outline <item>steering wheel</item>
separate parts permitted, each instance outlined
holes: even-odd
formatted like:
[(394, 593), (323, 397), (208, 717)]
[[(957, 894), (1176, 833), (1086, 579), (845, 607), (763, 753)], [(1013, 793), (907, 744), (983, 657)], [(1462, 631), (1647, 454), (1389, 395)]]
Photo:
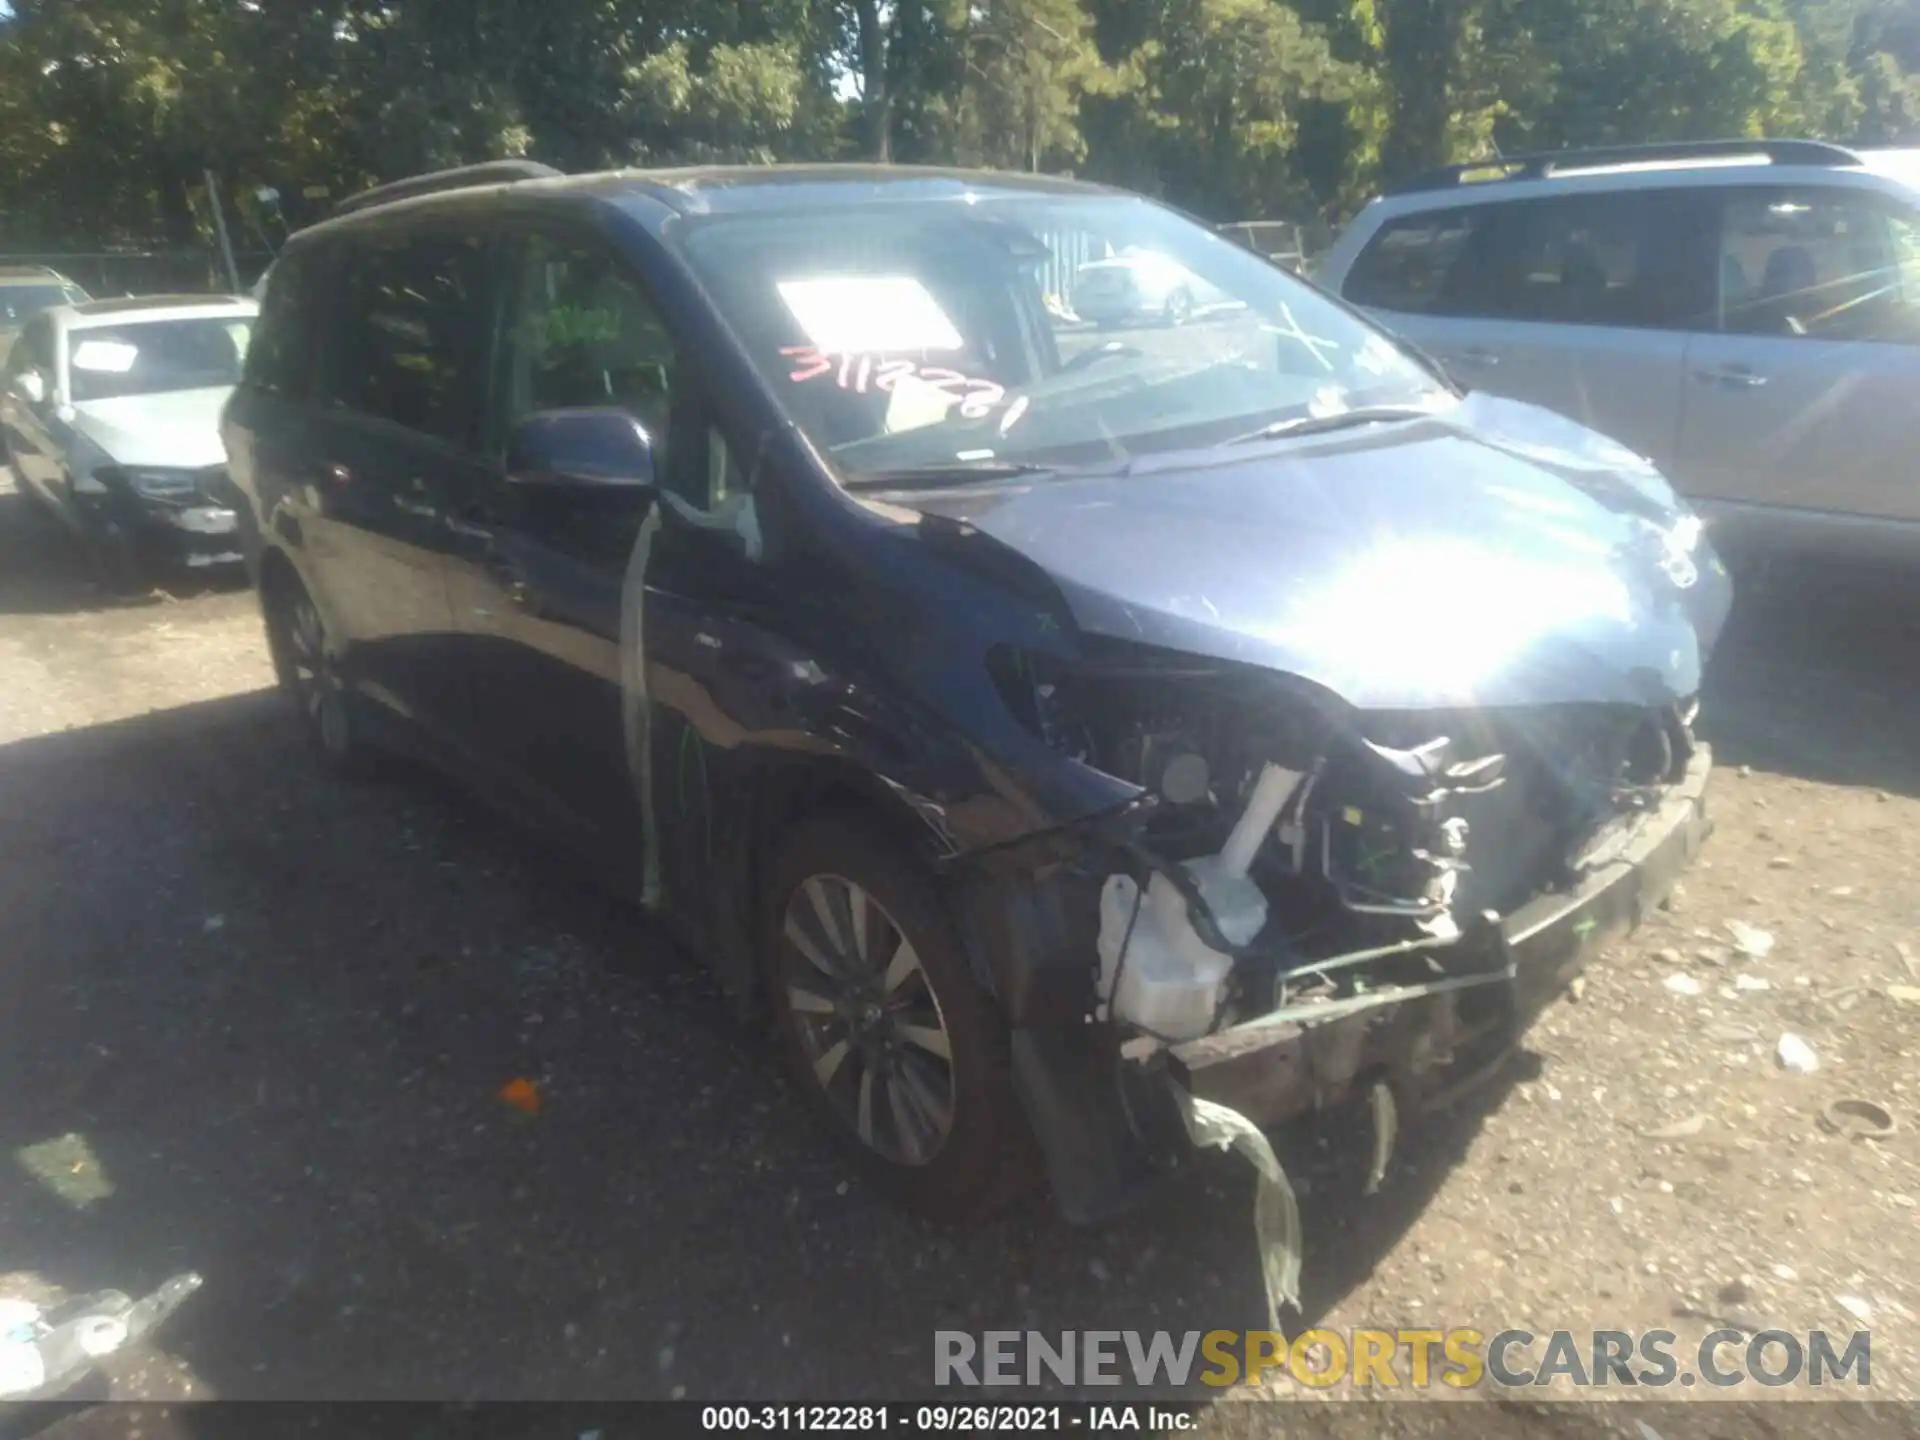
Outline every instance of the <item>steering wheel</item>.
[(1123, 356), (1138, 356), (1143, 353), (1138, 347), (1119, 341), (1109, 341), (1080, 352), (1063, 363), (1057, 373), (1066, 374), (1085, 369), (1105, 359)]

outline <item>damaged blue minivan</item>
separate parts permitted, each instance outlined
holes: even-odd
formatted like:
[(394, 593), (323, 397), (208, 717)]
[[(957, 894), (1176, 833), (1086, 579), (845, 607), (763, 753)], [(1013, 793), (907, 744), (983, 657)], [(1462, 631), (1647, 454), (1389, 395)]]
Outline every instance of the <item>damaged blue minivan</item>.
[(1660, 904), (1705, 837), (1709, 751), (1693, 737), (1703, 669), (1730, 607), (1730, 582), (1693, 516), (1645, 461), (1563, 417), (1463, 390), (1340, 302), (1172, 210), (1130, 194), (1044, 177), (872, 167), (722, 168), (571, 176), (520, 161), (416, 178), (358, 196), (284, 247), (223, 429), (273, 658), (322, 764), (347, 773), (384, 748), (423, 754), (573, 847), (701, 953), (745, 1013), (765, 1018), (830, 1128), (887, 1194), (938, 1218), (976, 1216), (1045, 1176), (1070, 1218), (1110, 1214), (1179, 1170), (1194, 1148), (1194, 1096), (1261, 1127), (1353, 1097), (1408, 1116), (1486, 1075), (1595, 948)]

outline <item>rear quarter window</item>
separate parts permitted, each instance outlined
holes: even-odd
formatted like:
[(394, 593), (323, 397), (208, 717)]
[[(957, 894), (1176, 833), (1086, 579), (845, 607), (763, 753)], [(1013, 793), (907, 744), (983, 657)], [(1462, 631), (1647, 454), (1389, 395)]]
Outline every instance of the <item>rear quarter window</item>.
[(1485, 208), (1455, 208), (1398, 217), (1384, 222), (1357, 256), (1341, 292), (1345, 298), (1359, 305), (1413, 314), (1438, 313), (1446, 308), (1447, 281), (1470, 237), (1484, 220)]
[(321, 272), (317, 256), (311, 250), (282, 256), (271, 269), (247, 351), (242, 383), (251, 389), (294, 399), (304, 394), (317, 339), (317, 282)]

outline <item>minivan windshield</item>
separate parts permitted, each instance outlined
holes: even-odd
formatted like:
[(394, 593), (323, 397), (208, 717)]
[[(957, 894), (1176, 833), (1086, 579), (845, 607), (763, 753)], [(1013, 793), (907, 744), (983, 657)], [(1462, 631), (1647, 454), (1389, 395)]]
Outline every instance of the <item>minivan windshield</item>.
[(237, 383), (251, 331), (251, 318), (208, 317), (159, 320), (73, 330), (68, 336), (72, 397), (76, 403), (204, 388), (230, 387)]
[(1454, 399), (1444, 382), (1365, 321), (1268, 261), (1161, 206), (1129, 196), (1026, 196), (863, 202), (834, 209), (716, 214), (676, 224), (672, 237), (795, 420), (847, 479), (918, 470), (1085, 464), (1232, 440), (1272, 425), (1366, 409), (1440, 408)]

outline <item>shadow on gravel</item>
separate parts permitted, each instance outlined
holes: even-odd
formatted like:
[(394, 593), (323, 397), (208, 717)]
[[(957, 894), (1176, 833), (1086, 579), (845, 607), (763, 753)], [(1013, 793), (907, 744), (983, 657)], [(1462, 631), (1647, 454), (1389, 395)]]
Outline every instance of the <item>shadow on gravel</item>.
[[(1261, 1329), (1265, 1316), (1252, 1235), (1250, 1172), (1235, 1157), (1213, 1156), (1149, 1208), (1096, 1231), (1069, 1230), (1042, 1197), (985, 1227), (942, 1233), (889, 1210), (847, 1173), (760, 1041), (735, 1023), (704, 974), (648, 925), (507, 824), (408, 777), (346, 787), (320, 781), (272, 695), (262, 692), (0, 747), (0, 1165), (0, 1256), (52, 1285), (143, 1290), (188, 1267), (207, 1279), (159, 1340), (214, 1395), (251, 1398), (705, 1398), (893, 1398), (930, 1393), (935, 1329)], [(1353, 1203), (1370, 1141), (1365, 1125), (1341, 1116), (1287, 1138), (1288, 1166), (1306, 1182), (1308, 1320), (1322, 1314), (1377, 1264), (1457, 1162), (1504, 1086), (1496, 1082), (1450, 1118), (1406, 1127), (1404, 1166), (1373, 1201)], [(516, 1076), (542, 1087), (538, 1117), (513, 1113), (496, 1096)], [(56, 1161), (29, 1180), (18, 1152), (50, 1142)]]
[(1814, 781), (1920, 796), (1920, 573), (1804, 562), (1777, 562), (1759, 573), (1740, 574), (1729, 629), (1709, 668), (1700, 726), (1722, 765), (1745, 765)]
[(27, 496), (0, 483), (0, 614), (59, 614), (94, 608), (103, 604), (104, 596), (92, 583), (81, 554), (68, 533)]

